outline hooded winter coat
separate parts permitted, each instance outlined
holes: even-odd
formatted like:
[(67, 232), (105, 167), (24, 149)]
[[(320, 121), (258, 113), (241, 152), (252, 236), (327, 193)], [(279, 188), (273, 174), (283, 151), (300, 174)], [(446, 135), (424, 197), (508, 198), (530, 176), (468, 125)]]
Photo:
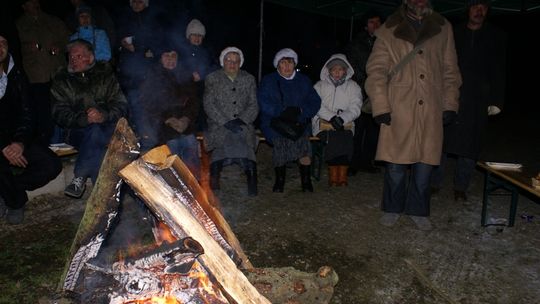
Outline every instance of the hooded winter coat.
[[(344, 120), (344, 124), (353, 123), (352, 131), (354, 132), (354, 120), (361, 114), (362, 98), (361, 88), (355, 81), (351, 79), (355, 72), (351, 65), (347, 60), (346, 56), (342, 54), (334, 54), (326, 62), (321, 70), (320, 77), (321, 80), (316, 83), (314, 87), (321, 98), (321, 106), (317, 114), (312, 118), (312, 127), (314, 136), (320, 132), (319, 125), (321, 119), (328, 121), (333, 117), (337, 115)], [(345, 62), (348, 66), (345, 81), (342, 85), (335, 86), (331, 79), (330, 73), (327, 64), (334, 59), (339, 59)]]
[(74, 34), (70, 36), (70, 41), (78, 39), (83, 39), (91, 43), (94, 49), (95, 57), (96, 61), (109, 61), (111, 58), (111, 48), (109, 39), (106, 32), (93, 26), (80, 26)]
[[(459, 89), (461, 81), (457, 60), (451, 23), (435, 11), (424, 18), (423, 23), (417, 33), (406, 17), (405, 7), (402, 7), (387, 19), (384, 25), (380, 27), (376, 33), (377, 39), (367, 64), (366, 90), (372, 102), (374, 117), (389, 112), (392, 120), (390, 125), (381, 124), (376, 159), (397, 164), (423, 163), (433, 165), (439, 165), (442, 150), (443, 136), (443, 111), (457, 111), (459, 107)], [(421, 48), (417, 55), (389, 80), (388, 74), (414, 47), (422, 42)]]

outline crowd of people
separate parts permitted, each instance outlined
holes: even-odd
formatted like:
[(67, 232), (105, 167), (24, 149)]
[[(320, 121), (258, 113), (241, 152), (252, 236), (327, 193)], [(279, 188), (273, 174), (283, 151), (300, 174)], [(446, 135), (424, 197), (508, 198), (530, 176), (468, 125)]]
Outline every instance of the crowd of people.
[[(201, 20), (193, 19), (186, 26), (185, 37), (163, 37), (149, 7), (149, 0), (132, 0), (126, 13), (114, 23), (104, 8), (77, 0), (71, 0), (75, 11), (63, 21), (40, 10), (39, 0), (20, 0), (24, 14), (16, 21), (17, 39), (9, 32), (0, 31), (0, 87), (1, 99), (0, 216), (7, 215), (7, 223), (22, 223), (27, 191), (43, 186), (61, 172), (61, 162), (47, 147), (50, 143), (67, 142), (78, 150), (73, 179), (63, 193), (76, 199), (83, 195), (88, 177), (95, 183), (106, 148), (118, 119), (126, 117), (140, 139), (142, 153), (164, 143), (183, 160), (196, 177), (200, 178), (199, 145), (196, 132), (204, 134), (204, 149), (210, 153), (210, 185), (213, 190), (220, 190), (220, 175), (224, 166), (235, 164), (245, 172), (248, 196), (258, 195), (256, 150), (259, 143), (258, 127), (272, 150), (272, 165), (276, 174), (272, 192), (284, 192), (287, 167), (298, 164), (302, 192), (312, 192), (310, 137), (316, 136), (324, 147), (324, 161), (328, 164), (328, 186), (347, 186), (349, 177), (359, 171), (378, 174), (381, 162), (386, 163), (380, 224), (391, 227), (406, 213), (420, 229), (431, 230), (429, 218), (430, 195), (440, 189), (444, 167), (449, 155), (457, 156), (455, 198), (464, 200), (488, 116), (501, 111), (504, 86), (504, 67), (499, 63), (505, 51), (495, 52), (505, 35), (483, 24), (489, 7), (489, 0), (471, 0), (467, 3), (469, 18), (465, 25), (455, 28), (443, 17), (434, 11), (427, 0), (406, 0), (383, 24), (383, 16), (372, 11), (364, 16), (364, 31), (353, 40), (344, 52), (331, 55), (321, 68), (320, 79), (315, 84), (298, 70), (299, 54), (291, 48), (282, 48), (273, 57), (274, 72), (264, 76), (259, 85), (253, 75), (242, 69), (245, 59), (243, 51), (233, 46), (227, 47), (216, 57), (203, 45), (207, 30)], [(9, 50), (10, 41), (20, 41), (22, 65), (15, 61)]]

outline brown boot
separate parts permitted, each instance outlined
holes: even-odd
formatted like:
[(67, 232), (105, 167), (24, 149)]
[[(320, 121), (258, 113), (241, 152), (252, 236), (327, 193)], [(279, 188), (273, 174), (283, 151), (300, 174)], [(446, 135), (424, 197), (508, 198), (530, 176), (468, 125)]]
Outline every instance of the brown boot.
[(338, 172), (338, 166), (333, 166), (329, 165), (328, 168), (328, 183), (330, 187), (337, 186), (339, 185)]
[(348, 166), (345, 166), (341, 165), (343, 166), (338, 166), (338, 175), (337, 173), (338, 185), (341, 186), (347, 186), (348, 184), (348, 173), (347, 175), (348, 170)]

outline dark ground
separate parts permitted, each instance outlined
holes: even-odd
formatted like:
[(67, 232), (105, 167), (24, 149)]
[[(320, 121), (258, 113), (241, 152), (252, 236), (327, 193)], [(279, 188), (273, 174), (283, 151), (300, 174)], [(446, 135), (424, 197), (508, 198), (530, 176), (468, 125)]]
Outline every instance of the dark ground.
[[(292, 167), (287, 173), (286, 193), (272, 194), (273, 172), (270, 167), (270, 149), (263, 143), (258, 151), (260, 194), (255, 199), (247, 197), (244, 177), (235, 166), (226, 168), (222, 178), (222, 190), (217, 194), (224, 208), (224, 213), (253, 264), (258, 267), (277, 267), (292, 266), (302, 271), (315, 272), (320, 266), (329, 265), (335, 269), (340, 279), (331, 303), (540, 303), (540, 199), (528, 196), (520, 195), (515, 228), (480, 227), (481, 196), (483, 180), (481, 171), (475, 172), (467, 205), (453, 201), (450, 173), (447, 173), (444, 189), (432, 199), (431, 219), (435, 228), (429, 232), (418, 231), (408, 218), (401, 218), (397, 225), (391, 228), (382, 227), (376, 222), (382, 213), (379, 208), (382, 186), (382, 174), (360, 174), (350, 179), (348, 188), (328, 188), (325, 173), (320, 182), (314, 182), (315, 193), (304, 194), (300, 190), (298, 170)], [(0, 303), (46, 303), (46, 299), (52, 294), (64, 263), (64, 258), (75, 232), (84, 208), (84, 200), (71, 200), (59, 193), (37, 197), (29, 203), (24, 224), (17, 226), (0, 225)], [(535, 132), (516, 132), (516, 130), (537, 130), (533, 113), (520, 115), (520, 120), (510, 113), (494, 120), (491, 127), (490, 147), (493, 160), (517, 159), (538, 171), (540, 150)], [(509, 204), (505, 197), (492, 198), (488, 217), (494, 220), (507, 218)], [(133, 224), (124, 214), (122, 229)], [(534, 216), (531, 222), (522, 219), (521, 215)]]

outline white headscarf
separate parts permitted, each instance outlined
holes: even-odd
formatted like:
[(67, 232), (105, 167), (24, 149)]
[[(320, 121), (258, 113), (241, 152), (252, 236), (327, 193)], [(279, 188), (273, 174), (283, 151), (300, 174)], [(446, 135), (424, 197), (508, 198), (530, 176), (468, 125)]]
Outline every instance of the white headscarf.
[(223, 68), (224, 64), (224, 58), (227, 54), (232, 52), (237, 53), (239, 54), (240, 58), (240, 66), (241, 68), (244, 62), (244, 58), (243, 54), (241, 50), (235, 47), (226, 47), (221, 53), (219, 58), (220, 64)]
[(273, 64), (275, 68), (277, 68), (279, 61), (283, 58), (292, 58), (296, 66), (298, 63), (298, 57), (297, 53), (293, 50), (289, 48), (284, 48), (277, 52), (273, 60)]

